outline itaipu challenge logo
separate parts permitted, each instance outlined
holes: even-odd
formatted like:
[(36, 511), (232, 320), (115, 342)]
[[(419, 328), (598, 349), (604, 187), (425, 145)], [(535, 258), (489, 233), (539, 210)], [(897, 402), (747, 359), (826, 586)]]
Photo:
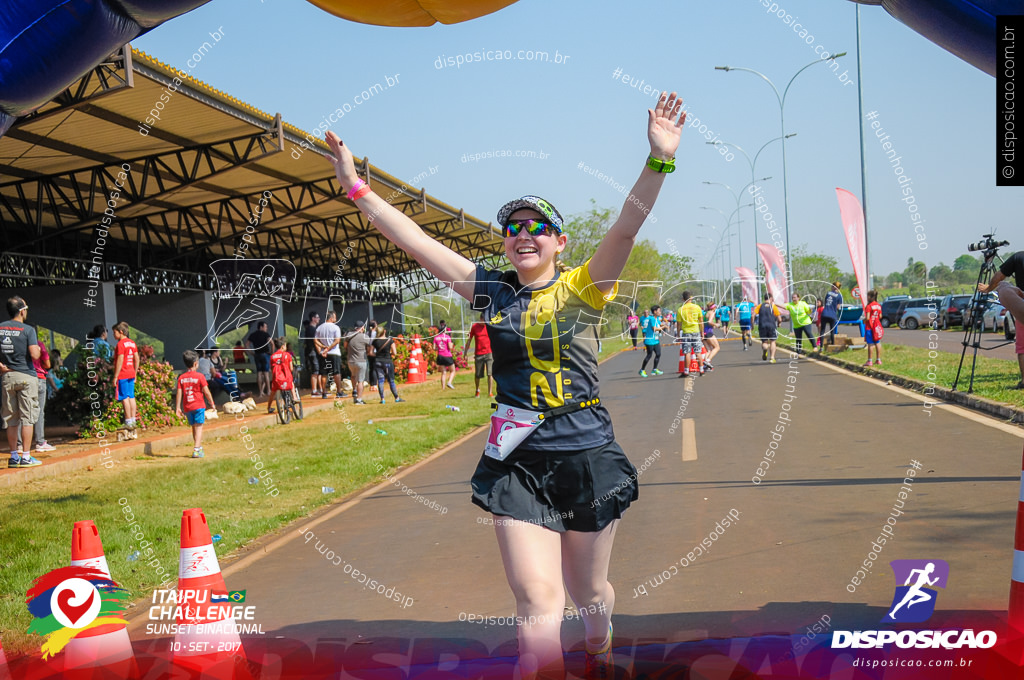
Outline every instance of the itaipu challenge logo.
[(128, 624), (121, 616), (126, 608), (129, 594), (101, 571), (86, 567), (70, 566), (53, 570), (36, 579), (26, 594), (26, 605), (34, 618), (26, 632), (45, 636), (46, 640), (41, 647), (43, 660), (58, 653), (73, 639), (85, 631), (100, 626), (111, 624)]

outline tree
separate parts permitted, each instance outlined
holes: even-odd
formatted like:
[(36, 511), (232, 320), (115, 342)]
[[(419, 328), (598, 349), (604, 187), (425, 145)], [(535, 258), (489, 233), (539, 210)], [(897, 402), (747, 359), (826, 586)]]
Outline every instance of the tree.
[(590, 210), (584, 213), (570, 215), (566, 221), (563, 228), (568, 237), (567, 244), (561, 255), (561, 261), (570, 267), (580, 266), (592, 256), (607, 232), (618, 217), (618, 212), (612, 208), (599, 208), (592, 198)]
[(804, 295), (811, 294), (816, 299), (823, 299), (825, 295), (830, 289), (830, 283), (841, 278), (842, 273), (838, 266), (838, 260), (834, 257), (825, 254), (808, 252), (806, 244), (801, 244), (792, 250), (791, 256), (793, 268), (792, 281), (797, 284), (795, 289), (798, 294)]
[(973, 276), (977, 276), (977, 272), (982, 263), (979, 259), (969, 254), (963, 254), (954, 260), (953, 271), (967, 271), (971, 272)]
[(951, 285), (954, 281), (953, 270), (942, 262), (929, 269), (928, 275), (929, 279), (934, 282), (941, 285)]

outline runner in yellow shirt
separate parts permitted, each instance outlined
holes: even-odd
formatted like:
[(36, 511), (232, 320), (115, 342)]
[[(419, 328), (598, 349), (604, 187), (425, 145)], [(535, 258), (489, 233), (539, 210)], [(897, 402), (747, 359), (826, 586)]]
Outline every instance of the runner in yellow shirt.
[[(683, 362), (683, 370), (681, 377), (689, 377), (690, 356), (694, 356), (699, 359), (702, 351), (701, 332), (703, 328), (703, 311), (692, 299), (692, 294), (688, 291), (683, 291), (683, 303), (678, 312), (678, 318), (681, 346), (680, 351)], [(704, 375), (704, 369), (702, 361), (699, 365), (699, 374)]]

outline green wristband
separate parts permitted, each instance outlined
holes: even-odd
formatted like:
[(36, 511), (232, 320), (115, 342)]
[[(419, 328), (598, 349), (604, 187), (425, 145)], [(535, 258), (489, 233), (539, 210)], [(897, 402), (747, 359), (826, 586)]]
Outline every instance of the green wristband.
[(664, 161), (657, 159), (649, 155), (646, 164), (651, 170), (660, 173), (670, 173), (675, 171), (676, 167), (674, 158)]

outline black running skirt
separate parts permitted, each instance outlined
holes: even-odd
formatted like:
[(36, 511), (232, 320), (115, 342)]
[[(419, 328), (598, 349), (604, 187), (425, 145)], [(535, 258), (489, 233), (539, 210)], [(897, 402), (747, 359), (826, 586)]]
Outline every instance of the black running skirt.
[(513, 451), (503, 462), (483, 455), (471, 481), (473, 503), (495, 515), (508, 517), (539, 525), (557, 532), (571, 531), (592, 532), (600, 531), (614, 520), (619, 519), (632, 502), (638, 499), (637, 471), (618, 444), (614, 441), (595, 448), (578, 451)]

